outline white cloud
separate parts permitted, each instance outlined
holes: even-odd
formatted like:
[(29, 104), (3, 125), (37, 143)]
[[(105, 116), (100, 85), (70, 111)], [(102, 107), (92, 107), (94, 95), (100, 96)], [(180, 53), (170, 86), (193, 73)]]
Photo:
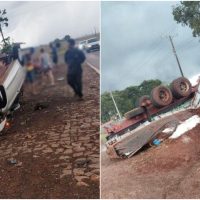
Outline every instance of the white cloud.
[(73, 37), (77, 37), (85, 35), (94, 32), (94, 26), (99, 32), (99, 20), (100, 12), (99, 14), (100, 2), (80, 2), (76, 1), (72, 2), (59, 2), (53, 1), (55, 2), (0, 2), (1, 9), (6, 8), (7, 10), (9, 21), (9, 26), (5, 33), (11, 37), (15, 42), (26, 42), (26, 46), (38, 45), (47, 43), (57, 38), (63, 38), (66, 34), (70, 34)]
[(174, 35), (179, 34), (174, 39), (174, 43), (184, 72), (187, 77), (200, 73), (199, 66), (200, 61), (199, 56), (199, 43), (198, 39), (192, 36), (192, 31), (187, 27), (183, 27), (174, 21), (172, 13), (172, 6), (179, 2), (102, 2), (102, 34), (101, 38), (102, 46), (102, 60), (101, 64), (102, 82), (101, 86), (102, 91), (123, 89), (131, 85), (139, 85), (143, 80), (152, 79), (160, 79), (160, 80), (168, 83), (179, 76), (180, 74), (176, 60), (172, 52), (172, 48), (168, 38), (162, 36), (166, 36), (170, 34)]

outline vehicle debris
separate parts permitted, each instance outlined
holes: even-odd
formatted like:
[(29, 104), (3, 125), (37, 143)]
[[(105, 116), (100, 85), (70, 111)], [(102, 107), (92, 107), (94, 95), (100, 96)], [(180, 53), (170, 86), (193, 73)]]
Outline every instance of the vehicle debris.
[(56, 79), (58, 80), (56, 81), (62, 81), (66, 78), (62, 77), (60, 77)]
[(7, 160), (8, 163), (14, 165), (12, 164), (17, 164), (17, 160), (13, 158), (11, 158)]
[(45, 109), (49, 107), (49, 104), (46, 102), (39, 102), (41, 103), (37, 103), (34, 108), (34, 111)]
[[(22, 86), (24, 82), (26, 74), (26, 70), (25, 69), (20, 63), (17, 58), (15, 58), (11, 55), (5, 55), (5, 57), (0, 57), (1, 61), (3, 61), (4, 65), (4, 66), (0, 68), (0, 132), (5, 128), (10, 116), (11, 116), (14, 111), (20, 108), (19, 100), (22, 92)], [(9, 61), (5, 62), (6, 59), (7, 61), (9, 56), (10, 57)], [(15, 47), (14, 45), (13, 48)]]

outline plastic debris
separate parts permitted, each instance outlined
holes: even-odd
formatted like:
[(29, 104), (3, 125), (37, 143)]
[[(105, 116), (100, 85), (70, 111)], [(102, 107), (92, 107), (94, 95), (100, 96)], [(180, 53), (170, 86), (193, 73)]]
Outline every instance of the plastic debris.
[(190, 118), (186, 120), (179, 125), (176, 130), (172, 135), (172, 136), (169, 137), (174, 139), (177, 138), (188, 131), (192, 129), (198, 124), (200, 123), (200, 117), (197, 115), (195, 115)]
[(43, 103), (37, 103), (34, 108), (35, 111), (45, 109), (49, 107), (49, 104), (45, 102), (41, 102)]
[(6, 161), (10, 164), (17, 164), (17, 160), (13, 158), (11, 158)]
[(153, 144), (157, 146), (158, 146), (162, 143), (161, 142), (159, 139), (155, 139), (154, 141), (153, 139)]

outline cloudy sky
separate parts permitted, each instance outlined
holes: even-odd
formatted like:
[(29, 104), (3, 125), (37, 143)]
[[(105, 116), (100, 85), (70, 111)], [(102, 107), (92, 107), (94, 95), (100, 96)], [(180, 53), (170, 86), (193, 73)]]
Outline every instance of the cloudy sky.
[(6, 36), (10, 36), (15, 42), (26, 42), (26, 46), (33, 46), (48, 43), (56, 38), (62, 38), (68, 34), (73, 37), (77, 37), (92, 33), (94, 32), (94, 26), (98, 32), (99, 30), (99, 10), (100, 2), (61, 2), (57, 1), (51, 2), (15, 2), (9, 1), (11, 2), (0, 2), (0, 9), (7, 9), (7, 15), (9, 19), (9, 27), (5, 29)]
[(172, 6), (177, 4), (179, 2), (103, 2), (101, 10), (102, 14), (102, 37), (102, 58), (101, 71), (102, 75), (101, 88), (102, 92), (110, 90), (120, 90), (132, 85), (138, 85), (144, 80), (157, 78), (165, 82), (170, 82), (174, 79), (180, 76), (177, 63), (173, 54), (170, 42), (166, 35), (172, 34), (172, 36), (183, 71), (186, 77), (190, 77), (200, 72), (200, 46), (199, 39), (192, 36), (192, 32), (188, 27), (184, 27), (174, 21), (172, 13)]

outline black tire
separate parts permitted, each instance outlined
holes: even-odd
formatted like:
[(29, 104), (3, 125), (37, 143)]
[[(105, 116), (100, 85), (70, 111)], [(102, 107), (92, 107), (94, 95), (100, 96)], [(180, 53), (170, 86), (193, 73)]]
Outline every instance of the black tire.
[(169, 105), (173, 100), (173, 96), (171, 90), (168, 88), (164, 86), (161, 85), (156, 87), (152, 90), (151, 95), (151, 100), (154, 106), (159, 108), (162, 107)]
[(138, 99), (137, 104), (137, 106), (141, 107), (150, 105), (146, 102), (148, 101), (152, 101), (151, 100), (149, 95), (145, 95), (143, 96), (142, 96)]
[(170, 88), (174, 97), (178, 99), (184, 97), (186, 97), (190, 95), (192, 91), (192, 86), (190, 82), (187, 78), (183, 77), (179, 77), (181, 78), (176, 79), (171, 83)]
[(128, 119), (132, 118), (143, 113), (144, 113), (144, 109), (141, 107), (137, 107), (139, 108), (136, 108), (124, 114), (125, 118)]
[(7, 104), (7, 99), (6, 92), (3, 86), (1, 84), (0, 89), (0, 95), (1, 93), (0, 98), (0, 109), (4, 108)]

